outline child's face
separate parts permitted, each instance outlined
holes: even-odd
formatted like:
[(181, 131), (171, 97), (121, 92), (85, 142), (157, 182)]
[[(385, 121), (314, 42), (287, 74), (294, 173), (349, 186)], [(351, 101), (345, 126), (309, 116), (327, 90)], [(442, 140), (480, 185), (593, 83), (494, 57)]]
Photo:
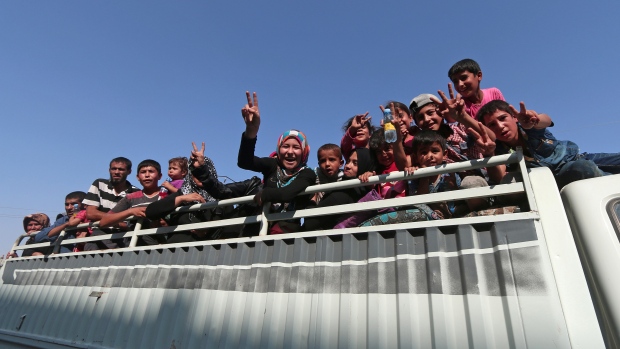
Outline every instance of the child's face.
[(333, 177), (337, 177), (340, 166), (343, 164), (343, 161), (337, 152), (333, 150), (321, 150), (318, 155), (319, 166), (322, 173), (326, 176), (331, 178)]
[(162, 178), (162, 174), (157, 171), (157, 169), (152, 166), (144, 166), (138, 170), (137, 179), (145, 189), (149, 189), (158, 187), (158, 181)]
[(429, 167), (433, 167), (442, 164), (445, 153), (441, 146), (437, 141), (429, 145), (423, 145), (418, 148), (416, 152), (416, 156), (419, 164), (421, 168)]
[(433, 102), (422, 107), (415, 116), (415, 120), (416, 124), (420, 129), (438, 131), (444, 119), (438, 114), (436, 105)]
[(394, 161), (394, 155), (392, 145), (388, 143), (384, 144), (382, 149), (376, 152), (376, 155), (378, 163), (384, 167), (389, 167)]
[(367, 145), (370, 138), (370, 132), (368, 128), (369, 127), (363, 126), (365, 127), (360, 127), (357, 131), (356, 135), (353, 140), (356, 147), (364, 147)]
[(358, 176), (358, 160), (357, 152), (353, 152), (349, 158), (344, 168), (344, 176), (351, 178), (354, 178)]
[(180, 165), (176, 163), (170, 163), (169, 166), (168, 172), (168, 176), (173, 180), (178, 180), (182, 179), (186, 176), (187, 172), (186, 170), (182, 169)]
[(281, 145), (279, 149), (278, 156), (280, 162), (286, 170), (292, 171), (300, 165), (302, 157), (302, 150), (301, 146), (297, 140), (293, 138), (289, 138)]
[(494, 132), (498, 140), (511, 145), (516, 145), (518, 142), (518, 137), (519, 133), (517, 123), (517, 119), (507, 112), (499, 110), (496, 110), (493, 114), (484, 116), (484, 123), (490, 130)]
[(400, 108), (395, 108), (397, 112), (393, 113), (394, 117), (395, 120), (399, 122), (400, 127), (400, 131), (402, 135), (404, 135), (408, 134), (408, 131), (411, 125), (412, 120), (411, 116)]
[(451, 79), (457, 91), (461, 94), (463, 98), (467, 99), (475, 95), (479, 90), (479, 85), (482, 78), (482, 71), (475, 74), (468, 71), (463, 71), (463, 72), (455, 74), (451, 77)]
[(74, 204), (78, 204), (80, 209), (84, 208), (83, 207), (83, 206), (78, 198), (69, 198), (65, 200), (65, 210), (67, 215), (70, 216), (76, 213), (78, 213), (74, 211)]

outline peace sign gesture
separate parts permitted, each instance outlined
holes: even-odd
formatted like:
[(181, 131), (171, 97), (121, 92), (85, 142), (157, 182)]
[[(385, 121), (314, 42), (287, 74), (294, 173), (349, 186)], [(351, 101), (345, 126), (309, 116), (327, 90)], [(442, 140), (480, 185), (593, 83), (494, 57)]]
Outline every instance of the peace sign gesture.
[(260, 114), (258, 104), (258, 100), (256, 92), (254, 92), (251, 98), (249, 91), (246, 91), (247, 103), (242, 109), (241, 112), (245, 122), (246, 126), (246, 137), (251, 139), (256, 138), (259, 129), (260, 123)]
[(461, 96), (458, 92), (455, 98), (454, 93), (451, 83), (448, 83), (448, 89), (450, 98), (448, 99), (443, 91), (439, 90), (438, 89), (438, 93), (442, 99), (442, 102), (431, 96), (431, 100), (438, 105), (438, 110), (440, 115), (449, 122), (457, 121), (462, 122), (464, 111), (464, 101)]
[(190, 160), (191, 163), (194, 168), (197, 168), (203, 166), (205, 162), (204, 154), (205, 148), (205, 144), (206, 143), (202, 142), (201, 150), (200, 148), (199, 150), (194, 142), (192, 142), (193, 149), (191, 153)]
[(537, 126), (540, 121), (539, 114), (532, 110), (527, 110), (525, 106), (524, 102), (520, 102), (520, 110), (518, 111), (510, 104), (510, 108), (513, 114), (518, 120), (521, 125), (524, 129), (530, 129)]
[(349, 134), (354, 138), (357, 133), (357, 131), (361, 128), (365, 127), (366, 124), (370, 122), (372, 116), (368, 116), (369, 112), (364, 113), (366, 114), (359, 114), (354, 116), (351, 122), (351, 126), (349, 128)]
[[(476, 143), (480, 148), (484, 157), (493, 156), (496, 148), (496, 143), (491, 139), (489, 137), (486, 132), (478, 132), (473, 128), (469, 128), (468, 133), (472, 135), (476, 139)], [(484, 130), (482, 123), (478, 122), (479, 129)]]

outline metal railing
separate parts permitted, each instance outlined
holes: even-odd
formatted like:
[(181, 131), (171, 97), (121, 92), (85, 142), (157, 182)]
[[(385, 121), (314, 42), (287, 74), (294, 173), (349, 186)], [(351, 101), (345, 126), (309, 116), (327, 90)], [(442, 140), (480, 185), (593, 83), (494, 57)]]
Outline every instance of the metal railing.
[[(90, 227), (94, 229), (98, 229), (98, 223), (85, 223), (62, 231), (55, 243), (40, 243), (19, 246), (21, 240), (32, 235), (25, 234), (19, 235), (10, 252), (33, 248), (54, 247), (53, 253), (58, 253), (61, 245), (72, 245), (78, 243), (124, 238), (130, 238), (129, 248), (136, 247), (139, 236), (165, 234), (196, 229), (200, 229), (231, 226), (243, 224), (261, 224), (259, 236), (267, 235), (270, 222), (292, 219), (338, 214), (343, 214), (394, 207), (478, 198), (482, 198), (521, 193), (525, 193), (531, 211), (537, 211), (525, 163), (520, 149), (513, 153), (486, 158), (442, 165), (431, 168), (422, 168), (417, 170), (412, 174), (398, 172), (370, 177), (368, 182), (364, 183), (356, 179), (311, 186), (299, 195), (306, 195), (340, 189), (345, 189), (382, 183), (390, 181), (410, 180), (439, 174), (450, 173), (495, 166), (519, 163), (519, 171), (522, 176), (522, 182), (436, 193), (410, 196), (405, 197), (319, 208), (314, 208), (278, 213), (268, 213), (271, 203), (264, 203), (261, 214), (243, 217), (196, 223), (147, 229), (141, 229), (142, 219), (138, 219), (134, 230), (79, 238), (65, 238), (67, 231)], [(175, 213), (190, 212), (220, 207), (253, 203), (253, 195), (176, 208)], [(130, 217), (126, 220), (131, 220), (135, 217)]]

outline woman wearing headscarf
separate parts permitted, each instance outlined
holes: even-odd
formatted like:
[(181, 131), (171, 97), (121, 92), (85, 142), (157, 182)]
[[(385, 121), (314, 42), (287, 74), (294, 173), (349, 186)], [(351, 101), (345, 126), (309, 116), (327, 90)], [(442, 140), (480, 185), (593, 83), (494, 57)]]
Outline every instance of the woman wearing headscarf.
[[(255, 147), (260, 124), (260, 116), (257, 96), (255, 92), (251, 98), (250, 93), (246, 91), (247, 103), (243, 108), (242, 115), (246, 125), (246, 129), (242, 136), (238, 157), (238, 166), (243, 169), (262, 173), (264, 177), (264, 188), (256, 194), (254, 200), (260, 206), (266, 202), (271, 202), (271, 212), (281, 212), (307, 208), (310, 200), (310, 195), (296, 196), (316, 182), (316, 173), (306, 165), (310, 150), (307, 138), (303, 132), (296, 130), (290, 130), (283, 133), (278, 139), (276, 151), (273, 157), (264, 157), (260, 158), (255, 156)], [(270, 234), (287, 233), (297, 231), (301, 228), (298, 220), (276, 222), (270, 229)]]
[[(50, 226), (50, 219), (46, 214), (42, 213), (36, 213), (25, 216), (23, 220), (23, 227), (25, 232), (30, 235), (30, 237), (25, 244), (30, 244), (34, 243), (34, 238), (35, 234), (41, 230)], [(41, 249), (25, 249), (22, 253), (22, 257), (30, 256), (43, 255), (47, 248)]]
[[(375, 163), (369, 149), (365, 148), (356, 148), (352, 150), (345, 166), (343, 174), (343, 180), (356, 179), (362, 174), (375, 171)], [(352, 188), (334, 190), (326, 193), (320, 202), (317, 208), (354, 203), (357, 202), (372, 189), (372, 185)], [(308, 231), (326, 229), (332, 229), (339, 221), (343, 216), (347, 216), (350, 214), (336, 214), (317, 217), (304, 218), (304, 230)]]

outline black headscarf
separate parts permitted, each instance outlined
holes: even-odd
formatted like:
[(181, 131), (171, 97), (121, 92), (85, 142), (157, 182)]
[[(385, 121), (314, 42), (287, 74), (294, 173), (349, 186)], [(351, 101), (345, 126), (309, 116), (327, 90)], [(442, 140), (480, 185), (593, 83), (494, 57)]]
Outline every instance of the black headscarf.
[[(370, 150), (366, 148), (356, 148), (351, 152), (351, 156), (354, 152), (358, 154), (357, 155), (358, 169), (356, 178), (363, 174), (367, 172), (375, 171), (376, 167), (376, 163), (372, 154)], [(353, 178), (345, 177), (344, 179), (355, 179)]]

